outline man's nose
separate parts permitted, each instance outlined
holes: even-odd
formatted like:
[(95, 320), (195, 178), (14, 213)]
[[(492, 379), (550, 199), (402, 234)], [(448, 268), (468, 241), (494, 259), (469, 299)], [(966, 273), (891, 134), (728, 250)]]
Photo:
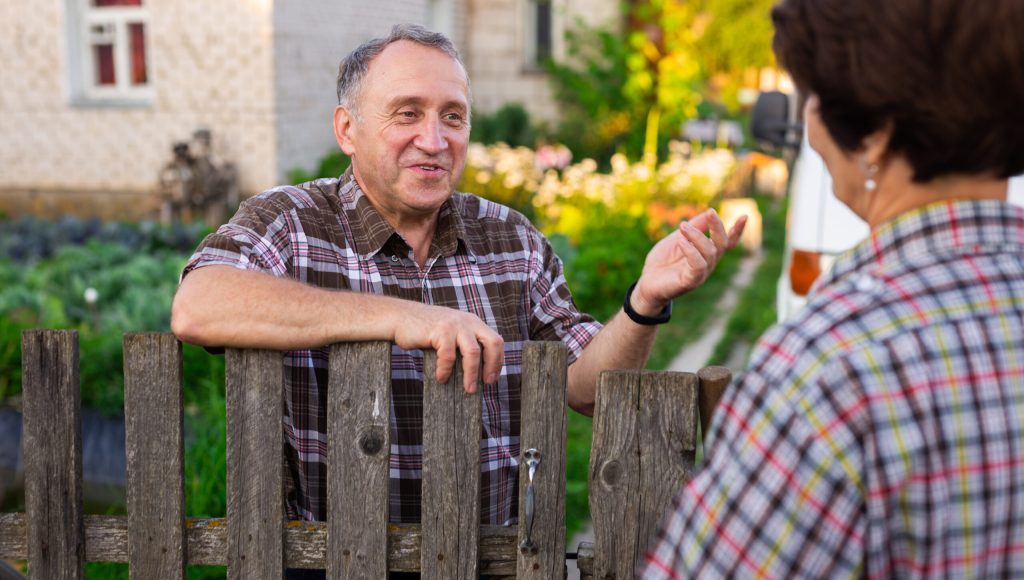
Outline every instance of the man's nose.
[(447, 139), (444, 133), (444, 125), (439, 118), (428, 115), (420, 126), (415, 142), (416, 146), (425, 152), (430, 153), (437, 153), (447, 149), (448, 145)]

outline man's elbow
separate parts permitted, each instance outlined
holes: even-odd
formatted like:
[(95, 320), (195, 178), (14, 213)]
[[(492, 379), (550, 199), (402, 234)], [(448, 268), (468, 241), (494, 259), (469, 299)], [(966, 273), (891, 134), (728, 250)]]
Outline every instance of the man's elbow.
[(170, 325), (172, 333), (182, 342), (199, 345), (211, 345), (211, 337), (206, 336), (203, 330), (204, 326), (200, 321), (200, 317), (191, 301), (178, 295), (175, 298), (172, 304)]

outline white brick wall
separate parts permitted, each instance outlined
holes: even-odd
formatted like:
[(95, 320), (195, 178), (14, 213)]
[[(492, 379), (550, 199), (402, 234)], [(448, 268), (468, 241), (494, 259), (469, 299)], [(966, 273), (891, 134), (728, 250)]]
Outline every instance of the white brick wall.
[(338, 65), (342, 57), (366, 40), (387, 34), (393, 25), (399, 23), (426, 23), (427, 0), (397, 0), (375, 3), (359, 1), (304, 0), (276, 2), (274, 13), (274, 46), (276, 78), (276, 126), (279, 155), (277, 169), (282, 176), (295, 167), (312, 170), (323, 156), (337, 149), (332, 127), (332, 114), (337, 103), (336, 82)]
[[(471, 21), (468, 27), (468, 64), (474, 89), (474, 107), (479, 112), (492, 112), (506, 103), (515, 102), (522, 104), (534, 118), (551, 120), (557, 117), (557, 106), (553, 99), (548, 75), (540, 71), (528, 70), (524, 61), (524, 52), (527, 0), (469, 0)], [(553, 47), (555, 58), (561, 58), (565, 52), (562, 31), (580, 19), (592, 26), (614, 24), (618, 17), (618, 2), (614, 0), (553, 0)]]
[(129, 107), (71, 104), (66, 31), (67, 3), (77, 0), (40, 0), (31, 2), (0, 2), (0, 57), (4, 63), (0, 99), (0, 189), (85, 190), (144, 192), (155, 190), (159, 170), (169, 158), (172, 143), (188, 139), (195, 128), (202, 126), (213, 130), (215, 152), (238, 163), (244, 191), (251, 192), (276, 182), (273, 124), (273, 92), (270, 47), (270, 0), (147, 0), (150, 13), (147, 46), (154, 97), (149, 105)]

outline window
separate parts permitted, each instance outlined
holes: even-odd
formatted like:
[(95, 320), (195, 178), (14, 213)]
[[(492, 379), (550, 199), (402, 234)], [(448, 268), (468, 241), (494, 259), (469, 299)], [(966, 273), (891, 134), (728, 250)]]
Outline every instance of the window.
[(147, 59), (147, 33), (148, 13), (143, 0), (70, 0), (69, 35), (71, 52), (73, 93), (76, 100), (87, 102), (132, 103), (148, 101), (151, 96), (149, 69)]
[(552, 56), (552, 0), (526, 0), (526, 7), (524, 49), (524, 62), (526, 70), (543, 70), (546, 61)]

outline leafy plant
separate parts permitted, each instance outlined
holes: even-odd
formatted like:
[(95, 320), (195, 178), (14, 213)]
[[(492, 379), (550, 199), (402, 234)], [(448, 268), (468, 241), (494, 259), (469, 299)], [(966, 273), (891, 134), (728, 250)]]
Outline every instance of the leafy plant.
[(336, 150), (329, 153), (321, 159), (316, 169), (310, 172), (302, 168), (294, 168), (288, 172), (287, 177), (288, 182), (292, 184), (297, 184), (306, 182), (321, 178), (332, 178), (341, 176), (349, 167), (351, 159), (340, 150)]
[(470, 137), (471, 141), (486, 144), (504, 143), (511, 147), (525, 146), (534, 147), (539, 133), (532, 123), (526, 110), (520, 103), (510, 103), (504, 105), (493, 113), (487, 114), (474, 113), (473, 117)]

